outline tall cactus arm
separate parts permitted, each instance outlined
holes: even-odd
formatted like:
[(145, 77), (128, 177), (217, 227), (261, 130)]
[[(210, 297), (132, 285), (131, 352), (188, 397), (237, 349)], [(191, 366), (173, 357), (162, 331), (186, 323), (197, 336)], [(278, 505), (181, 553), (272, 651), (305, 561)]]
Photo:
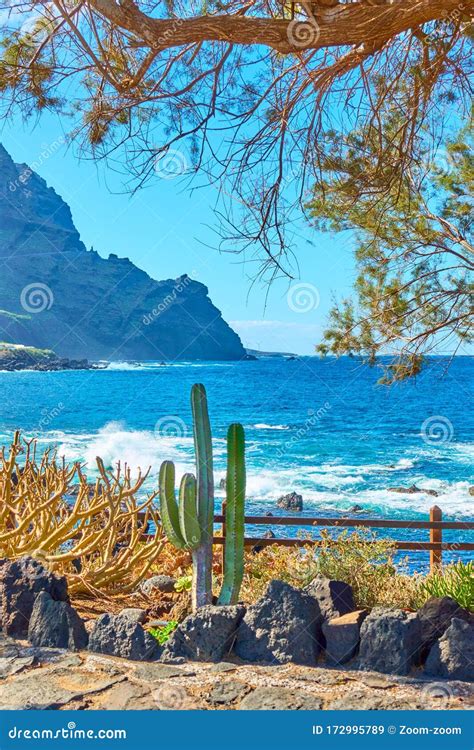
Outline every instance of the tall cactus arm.
[(213, 532), (214, 500), (213, 460), (211, 431), (208, 411), (206, 390), (203, 384), (194, 384), (191, 393), (191, 402), (193, 418), (197, 476), (197, 500), (198, 514), (202, 535), (202, 543), (208, 543), (212, 540)]
[(180, 486), (179, 503), (179, 523), (181, 534), (188, 548), (192, 550), (199, 546), (201, 539), (201, 534), (197, 512), (196, 480), (193, 474), (188, 473), (183, 475)]
[(201, 534), (201, 544), (199, 548), (193, 551), (194, 575), (193, 580), (192, 599), (193, 609), (212, 603), (212, 576), (214, 495), (212, 440), (205, 387), (201, 384), (196, 384), (192, 386), (191, 397), (191, 402), (193, 417), (197, 481), (197, 508)]
[(169, 461), (164, 461), (160, 467), (159, 480), (160, 515), (164, 530), (169, 542), (179, 549), (185, 549), (186, 543), (180, 530), (178, 507), (175, 496), (175, 470), (173, 462)]
[(226, 517), (226, 535), (224, 557), (224, 579), (218, 603), (222, 605), (234, 604), (238, 602), (239, 594), (243, 578), (244, 566), (244, 511), (246, 482), (245, 463), (245, 437), (244, 430), (241, 424), (231, 424), (227, 435), (228, 447), (226, 488), (227, 492)]

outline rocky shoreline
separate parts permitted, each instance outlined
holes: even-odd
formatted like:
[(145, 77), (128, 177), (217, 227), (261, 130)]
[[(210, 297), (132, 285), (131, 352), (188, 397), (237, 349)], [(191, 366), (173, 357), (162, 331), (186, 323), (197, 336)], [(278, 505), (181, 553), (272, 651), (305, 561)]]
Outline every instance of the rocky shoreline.
[(51, 350), (45, 350), (19, 345), (0, 345), (0, 371), (5, 371), (9, 372), (26, 370), (30, 370), (43, 372), (50, 371), (77, 370), (92, 370), (107, 369), (108, 363), (104, 362), (90, 362), (86, 359), (77, 360), (59, 357)]

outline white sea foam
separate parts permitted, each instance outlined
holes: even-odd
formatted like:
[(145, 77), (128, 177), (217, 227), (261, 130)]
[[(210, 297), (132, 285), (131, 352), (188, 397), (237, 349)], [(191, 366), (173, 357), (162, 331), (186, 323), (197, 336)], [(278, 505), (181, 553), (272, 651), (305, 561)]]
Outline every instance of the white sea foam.
[(288, 425), (273, 425), (262, 423), (256, 423), (258, 424), (251, 425), (250, 428), (258, 429), (263, 430), (287, 430), (289, 429)]
[[(446, 514), (465, 518), (473, 515), (473, 500), (469, 493), (469, 481), (450, 482), (428, 477), (416, 468), (420, 460), (425, 461), (422, 450), (415, 456), (401, 457), (392, 464), (348, 464), (331, 461), (307, 465), (314, 456), (309, 456), (299, 465), (288, 465), (284, 458), (267, 458), (268, 446), (258, 440), (247, 441), (247, 494), (250, 504), (253, 500), (264, 507), (273, 508), (277, 498), (292, 491), (300, 493), (304, 499), (305, 507), (314, 509), (315, 513), (323, 513), (327, 510), (344, 511), (356, 503), (365, 509), (389, 516), (391, 511), (427, 514), (430, 507), (436, 502)], [(118, 462), (127, 463), (135, 474), (139, 466), (145, 471), (149, 466), (154, 483), (161, 461), (168, 459), (175, 461), (178, 476), (187, 471), (196, 471), (192, 431), (190, 425), (182, 435), (161, 435), (152, 429), (131, 430), (122, 422), (109, 422), (96, 432), (71, 433), (59, 430), (50, 430), (37, 436), (41, 446), (57, 445), (59, 455), (64, 455), (68, 461), (79, 460), (85, 464), (88, 472), (93, 473), (96, 467), (96, 456), (100, 456), (107, 466), (114, 467)], [(226, 453), (226, 440), (221, 438), (213, 440), (215, 462), (216, 496), (223, 496), (218, 481), (225, 475)], [(389, 492), (390, 484), (416, 485), (424, 489), (436, 490), (439, 494), (438, 499), (424, 492), (412, 494)], [(466, 442), (450, 452), (454, 459), (465, 458), (474, 447)], [(403, 481), (392, 479), (393, 472), (403, 472)], [(6, 444), (12, 437), (5, 432), (0, 438)]]

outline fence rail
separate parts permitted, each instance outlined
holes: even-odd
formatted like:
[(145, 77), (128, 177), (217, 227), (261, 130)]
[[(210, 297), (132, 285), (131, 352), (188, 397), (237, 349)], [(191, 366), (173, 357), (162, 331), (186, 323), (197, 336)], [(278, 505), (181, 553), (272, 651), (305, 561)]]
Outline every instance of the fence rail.
[[(474, 522), (463, 522), (443, 521), (442, 511), (438, 506), (434, 506), (430, 509), (428, 521), (411, 520), (309, 517), (255, 516), (245, 516), (245, 525), (316, 527), (411, 529), (418, 529), (429, 530), (429, 539), (425, 541), (405, 541), (393, 540), (395, 547), (400, 550), (413, 551), (430, 551), (430, 571), (442, 564), (443, 551), (474, 551), (474, 543), (460, 542), (443, 542), (443, 530), (474, 531)], [(309, 545), (318, 546), (322, 544), (321, 540), (308, 540), (296, 538), (288, 538), (245, 537), (244, 542), (246, 546), (266, 546), (276, 544), (284, 546), (304, 546)], [(214, 517), (214, 523), (222, 525), (221, 535), (214, 535), (214, 545), (225, 545), (226, 530), (225, 525), (225, 502), (222, 513)], [(367, 544), (373, 543), (367, 540)]]

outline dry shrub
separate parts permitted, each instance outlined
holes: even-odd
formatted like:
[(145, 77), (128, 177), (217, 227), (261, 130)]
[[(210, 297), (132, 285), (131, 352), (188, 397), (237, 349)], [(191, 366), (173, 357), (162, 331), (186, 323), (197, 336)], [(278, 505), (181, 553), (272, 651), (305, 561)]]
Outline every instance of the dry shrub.
[[(97, 463), (99, 475), (94, 485), (90, 485), (79, 464), (68, 465), (64, 460), (59, 460), (54, 450), (47, 450), (38, 458), (36, 441), (22, 441), (17, 432), (10, 449), (0, 451), (0, 556), (13, 559), (26, 555), (36, 557), (56, 573), (67, 575), (70, 593), (77, 596), (92, 595), (97, 593), (113, 595), (133, 591), (139, 583), (155, 566), (165, 544), (159, 517), (153, 505), (156, 493), (136, 499), (149, 473), (139, 473), (138, 478), (132, 482), (130, 469), (125, 465), (123, 469), (118, 465), (115, 471), (107, 471), (99, 457)], [(144, 537), (151, 522), (156, 530), (149, 538)]]
[(301, 548), (270, 545), (258, 554), (247, 553), (244, 581), (242, 590), (244, 601), (253, 602), (261, 596), (272, 579), (281, 579), (300, 589), (318, 575), (347, 582), (353, 587), (357, 607), (371, 607), (381, 605), (412, 609), (419, 607), (426, 598), (421, 588), (422, 576), (405, 574), (405, 560), (395, 566), (393, 559), (397, 550), (391, 540), (382, 538), (373, 533), (343, 531), (336, 539), (323, 529), (321, 533), (321, 546), (316, 548), (308, 544)]

